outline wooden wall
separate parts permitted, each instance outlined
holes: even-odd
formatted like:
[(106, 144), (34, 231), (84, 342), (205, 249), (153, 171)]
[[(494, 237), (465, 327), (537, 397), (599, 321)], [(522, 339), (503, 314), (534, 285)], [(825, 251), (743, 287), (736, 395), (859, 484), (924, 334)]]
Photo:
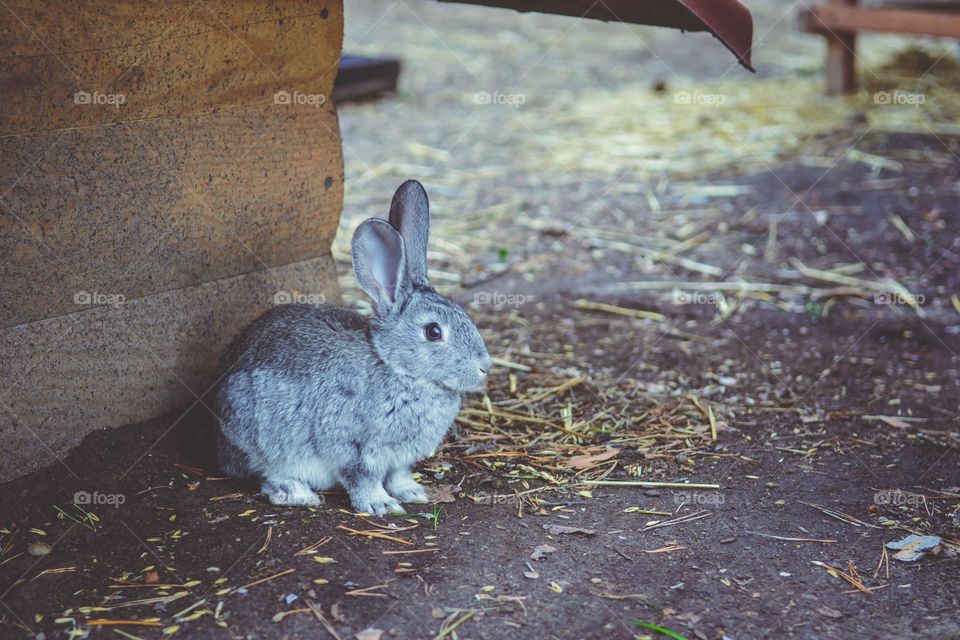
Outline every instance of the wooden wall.
[(206, 391), (221, 350), (244, 324), (291, 291), (333, 300), (338, 295), (330, 248), (343, 203), (343, 164), (335, 107), (329, 100), (342, 43), (342, 0), (228, 1), (79, 0), (38, 3), (28, 0), (7, 0), (10, 13), (0, 24), (0, 371), (0, 480), (50, 462), (94, 428), (120, 426), (188, 405)]

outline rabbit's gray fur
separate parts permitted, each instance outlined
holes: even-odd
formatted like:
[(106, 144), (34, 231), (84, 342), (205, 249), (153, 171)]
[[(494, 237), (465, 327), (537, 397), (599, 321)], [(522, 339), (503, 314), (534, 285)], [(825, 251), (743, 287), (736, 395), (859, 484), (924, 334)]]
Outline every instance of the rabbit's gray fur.
[[(357, 510), (372, 513), (402, 512), (401, 502), (427, 502), (426, 493), (411, 475), (411, 465), (431, 455), (441, 443), (460, 407), (462, 393), (482, 389), (491, 361), (478, 331), (461, 307), (436, 293), (427, 283), (426, 246), (429, 233), (428, 199), (420, 183), (409, 180), (397, 190), (390, 209), (390, 223), (375, 218), (363, 222), (353, 236), (354, 271), (361, 286), (376, 302), (376, 315), (370, 320), (349, 309), (335, 306), (281, 305), (268, 310), (240, 335), (225, 355), (215, 401), (220, 424), (218, 455), (224, 471), (234, 477), (262, 477), (261, 489), (274, 504), (315, 506), (321, 502), (315, 492), (342, 484)], [(440, 323), (444, 340), (430, 343), (423, 334), (425, 324)]]

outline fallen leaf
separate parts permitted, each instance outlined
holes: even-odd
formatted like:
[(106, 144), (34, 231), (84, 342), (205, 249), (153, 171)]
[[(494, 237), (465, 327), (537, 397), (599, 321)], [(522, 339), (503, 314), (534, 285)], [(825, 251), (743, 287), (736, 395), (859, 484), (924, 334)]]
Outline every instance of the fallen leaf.
[(674, 619), (688, 623), (692, 626), (697, 624), (700, 620), (701, 616), (690, 612), (686, 612), (681, 614), (674, 616)]
[(892, 556), (896, 559), (907, 562), (917, 561), (924, 556), (926, 552), (938, 553), (941, 541), (940, 537), (931, 535), (921, 536), (911, 534), (900, 540), (886, 543), (886, 548), (899, 550)]
[(550, 524), (544, 524), (543, 527), (552, 535), (577, 534), (581, 534), (590, 536), (595, 535), (596, 531), (594, 530), (564, 525)]
[(144, 583), (155, 583), (159, 581), (159, 575), (157, 571), (153, 570), (154, 571), (149, 571), (145, 574), (144, 579)]
[(837, 610), (824, 605), (816, 609), (818, 613), (831, 618), (839, 618), (843, 616), (841, 612)]
[(380, 640), (384, 632), (383, 630), (371, 628), (358, 632), (354, 637), (358, 640)]
[(456, 501), (454, 493), (457, 488), (455, 485), (445, 484), (439, 485), (424, 485), (430, 503), (452, 503)]
[(615, 448), (607, 447), (604, 451), (594, 454), (588, 454), (576, 456), (569, 459), (567, 463), (568, 467), (575, 470), (582, 470), (601, 462), (608, 460), (616, 456), (620, 451)]
[(523, 573), (524, 577), (525, 577), (529, 579), (538, 579), (540, 576), (538, 572), (534, 571), (527, 571)]
[(534, 549), (530, 556), (531, 560), (539, 560), (545, 557), (546, 555), (554, 553), (557, 549), (550, 544), (541, 544), (534, 548)]

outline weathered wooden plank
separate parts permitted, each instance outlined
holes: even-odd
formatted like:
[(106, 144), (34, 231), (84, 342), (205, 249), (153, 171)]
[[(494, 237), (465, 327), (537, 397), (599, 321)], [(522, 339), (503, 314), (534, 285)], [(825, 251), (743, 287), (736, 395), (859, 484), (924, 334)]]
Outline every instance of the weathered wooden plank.
[(960, 14), (954, 11), (914, 10), (872, 8), (829, 4), (815, 7), (804, 13), (802, 26), (805, 30), (826, 33), (832, 31), (836, 33), (864, 31), (960, 38)]
[(286, 20), (327, 10), (336, 10), (339, 3), (321, 0), (205, 0), (199, 3), (192, 0), (137, 0), (130, 2), (99, 0), (4, 0), (5, 18), (0, 23), (0, 48), (6, 56), (33, 56), (138, 45), (166, 38), (171, 39), (207, 31), (213, 31), (270, 21)]
[(330, 96), (342, 42), (342, 3), (301, 1), (259, 3), (249, 0), (233, 3), (116, 3), (109, 0), (88, 0), (78, 3), (59, 2), (36, 7), (26, 2), (13, 2), (10, 7), (16, 17), (4, 20), (0, 38), (0, 95), (4, 95), (4, 107), (0, 112), (0, 136), (22, 133), (164, 117), (273, 104), (276, 92)]
[(324, 257), (158, 294), (116, 305), (91, 305), (84, 311), (0, 330), (0, 448), (0, 482), (52, 462), (92, 430), (138, 422), (193, 403), (211, 386), (213, 370), (227, 344), (245, 325), (271, 305), (295, 296), (308, 301), (337, 301), (336, 275), (332, 259), (326, 253)]
[(133, 299), (152, 293), (325, 255), (336, 231), (343, 200), (343, 164), (336, 115), (331, 103), (316, 107), (271, 104), (263, 107), (201, 115), (0, 138), (0, 256), (0, 327), (81, 310), (85, 294), (99, 293)]

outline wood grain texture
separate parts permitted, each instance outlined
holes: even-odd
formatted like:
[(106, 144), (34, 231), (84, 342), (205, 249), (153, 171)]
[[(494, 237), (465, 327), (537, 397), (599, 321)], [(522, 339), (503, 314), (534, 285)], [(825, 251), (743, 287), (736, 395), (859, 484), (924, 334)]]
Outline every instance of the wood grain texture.
[(960, 38), (960, 15), (956, 11), (867, 8), (854, 6), (855, 2), (846, 2), (814, 7), (809, 11), (805, 21), (805, 29), (828, 34), (863, 31)]
[(0, 241), (0, 327), (83, 310), (82, 293), (116, 294), (129, 300), (153, 293), (328, 254), (343, 203), (343, 168), (337, 118), (331, 103), (316, 107), (273, 104), (250, 109), (0, 138)]
[(242, 328), (271, 305), (297, 294), (311, 301), (339, 301), (333, 259), (328, 256), (146, 297), (115, 306), (91, 305), (85, 311), (0, 330), (0, 403), (0, 482), (53, 462), (93, 429), (123, 426), (191, 405), (211, 387), (213, 372), (225, 347)]
[[(343, 36), (342, 2), (298, 0), (263, 2), (244, 0), (194, 3), (187, 0), (166, 3), (155, 1), (121, 3), (110, 0), (61, 1), (40, 4), (26, 0), (6, 2), (5, 19), (0, 22), (0, 93), (5, 98), (0, 114), (0, 136), (272, 104), (276, 91), (331, 95)], [(88, 102), (75, 98), (83, 92), (94, 97)]]
[(228, 341), (268, 306), (299, 292), (312, 301), (337, 299), (337, 281), (329, 249), (343, 205), (343, 152), (334, 105), (329, 101), (343, 40), (342, 0), (139, 0), (130, 3), (111, 0), (7, 0), (0, 10), (0, 252), (0, 466), (0, 480), (28, 471), (77, 444), (90, 430), (141, 421), (189, 404), (204, 392)]

